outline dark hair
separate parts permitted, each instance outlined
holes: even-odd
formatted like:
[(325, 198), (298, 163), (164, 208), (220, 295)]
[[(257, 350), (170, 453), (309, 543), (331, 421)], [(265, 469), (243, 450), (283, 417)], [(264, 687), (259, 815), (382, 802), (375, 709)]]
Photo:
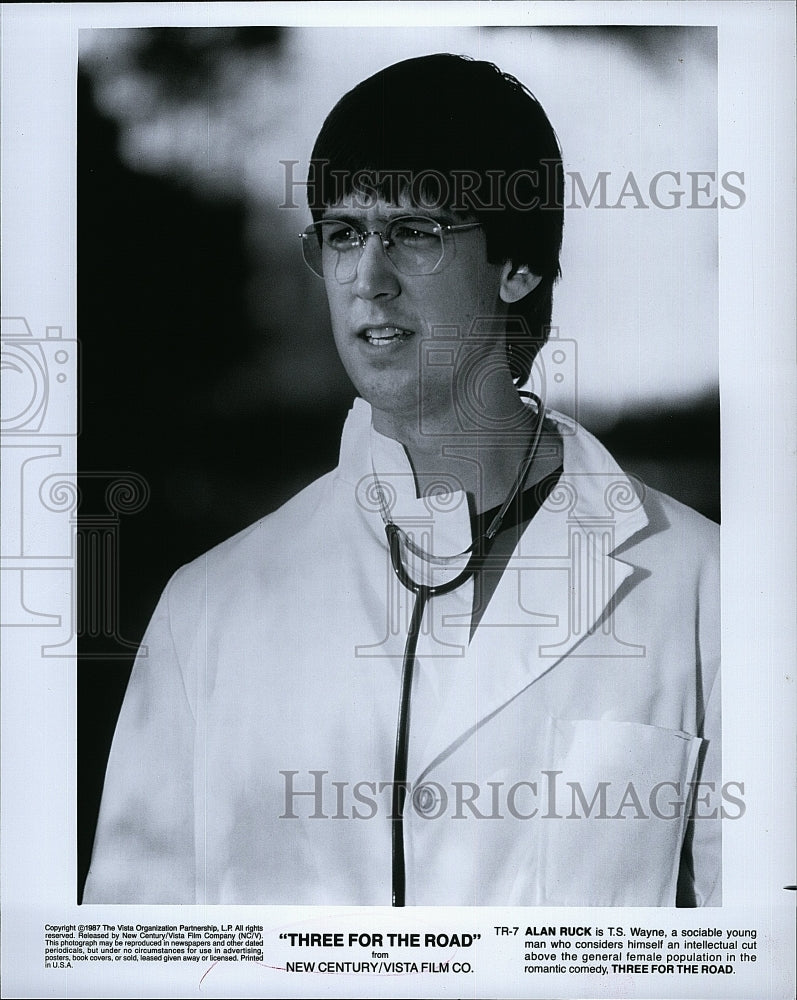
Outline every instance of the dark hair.
[(563, 181), (561, 155), (557, 137), (540, 103), (520, 82), (491, 63), (451, 54), (437, 54), (406, 60), (383, 69), (356, 86), (337, 103), (324, 122), (313, 149), (307, 187), (309, 205), (316, 222), (328, 205), (359, 191), (396, 201), (401, 193), (409, 193), (416, 203), (440, 206), (472, 216), (483, 224), (490, 263), (510, 261), (516, 266), (525, 265), (543, 281), (516, 305), (507, 330), (510, 370), (518, 385), (527, 380), (533, 359), (546, 340), (550, 329), (553, 285), (561, 273), (559, 263), (563, 223)]

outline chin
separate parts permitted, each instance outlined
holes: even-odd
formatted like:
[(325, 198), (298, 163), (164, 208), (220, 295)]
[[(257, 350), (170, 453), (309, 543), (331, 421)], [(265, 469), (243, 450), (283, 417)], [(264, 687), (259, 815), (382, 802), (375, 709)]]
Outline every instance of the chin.
[(363, 387), (357, 391), (364, 400), (370, 404), (374, 413), (374, 425), (378, 424), (381, 418), (391, 421), (399, 421), (405, 425), (411, 422), (413, 426), (418, 423), (418, 413), (419, 401), (416, 391), (405, 393), (398, 393), (394, 390), (388, 392), (372, 387)]

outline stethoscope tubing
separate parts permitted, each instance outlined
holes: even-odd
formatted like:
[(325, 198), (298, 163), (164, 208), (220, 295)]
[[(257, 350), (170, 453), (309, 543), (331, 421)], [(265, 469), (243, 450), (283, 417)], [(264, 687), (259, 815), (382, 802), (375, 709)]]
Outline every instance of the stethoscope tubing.
[(416, 589), (416, 597), (406, 643), (402, 669), (401, 690), (397, 730), (392, 793), (392, 903), (393, 907), (403, 907), (405, 903), (406, 875), (403, 828), (403, 813), (407, 792), (408, 755), (409, 747), (409, 722), (412, 682), (416, 657), (416, 647), (425, 608), (430, 596), (427, 588)]
[(403, 656), (392, 792), (391, 830), (392, 864), (392, 906), (404, 908), (406, 896), (406, 873), (403, 817), (408, 789), (408, 764), (411, 693), (416, 657), (417, 643), (426, 606), (431, 598), (452, 592), (474, 575), (489, 553), (503, 518), (517, 494), (526, 476), (536, 453), (541, 434), (544, 414), (543, 404), (537, 399), (539, 408), (537, 425), (527, 454), (521, 466), (515, 485), (483, 538), (483, 546), (474, 545), (466, 565), (461, 572), (445, 584), (430, 586), (419, 584), (408, 573), (401, 557), (401, 529), (391, 521), (384, 523), (393, 569), (401, 584), (416, 596)]

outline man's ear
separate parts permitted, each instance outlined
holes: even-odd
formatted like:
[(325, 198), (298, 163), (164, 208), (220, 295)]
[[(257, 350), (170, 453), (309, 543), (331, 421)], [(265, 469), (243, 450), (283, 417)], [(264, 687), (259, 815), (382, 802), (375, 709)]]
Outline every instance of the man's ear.
[(514, 266), (510, 260), (503, 265), (501, 276), (500, 295), (501, 300), (506, 303), (513, 303), (519, 301), (535, 289), (542, 280), (541, 276), (532, 273), (527, 265)]

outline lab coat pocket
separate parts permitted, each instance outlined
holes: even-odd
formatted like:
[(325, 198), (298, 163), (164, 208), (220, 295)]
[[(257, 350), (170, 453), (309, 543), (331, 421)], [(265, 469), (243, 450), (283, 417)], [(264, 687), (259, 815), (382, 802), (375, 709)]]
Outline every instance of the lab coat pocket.
[(551, 719), (547, 734), (549, 770), (545, 772), (544, 814), (540, 809), (539, 866), (547, 905), (622, 905), (655, 906), (674, 905), (681, 847), (690, 803), (691, 786), (702, 740), (687, 733), (634, 722)]

